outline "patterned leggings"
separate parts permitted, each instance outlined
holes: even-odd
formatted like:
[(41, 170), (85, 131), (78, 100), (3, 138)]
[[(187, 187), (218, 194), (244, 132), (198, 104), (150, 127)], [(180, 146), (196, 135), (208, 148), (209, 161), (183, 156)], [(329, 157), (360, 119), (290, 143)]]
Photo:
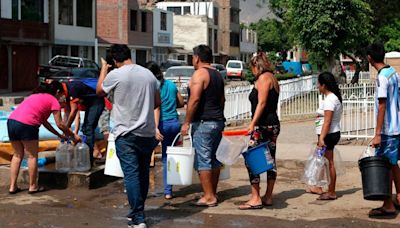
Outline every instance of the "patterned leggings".
[[(277, 175), (276, 162), (275, 156), (276, 154), (276, 146), (277, 138), (280, 132), (280, 125), (278, 124), (276, 125), (262, 126), (258, 126), (256, 130), (251, 134), (250, 141), (252, 145), (248, 147), (250, 148), (249, 149), (258, 145), (262, 143), (268, 142), (268, 147), (270, 151), (271, 155), (274, 159), (274, 168), (270, 170), (267, 171), (267, 176), (268, 180), (275, 180)], [(256, 184), (260, 183), (260, 175), (253, 175), (250, 170), (246, 163), (246, 166), (248, 170), (249, 175), (251, 184)]]

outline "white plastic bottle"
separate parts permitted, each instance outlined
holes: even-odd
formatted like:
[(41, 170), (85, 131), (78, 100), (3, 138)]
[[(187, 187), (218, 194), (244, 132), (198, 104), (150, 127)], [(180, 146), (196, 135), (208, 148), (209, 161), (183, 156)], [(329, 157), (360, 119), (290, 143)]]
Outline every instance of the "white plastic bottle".
[(74, 152), (74, 160), (73, 164), (74, 170), (82, 172), (89, 171), (91, 167), (90, 160), (90, 151), (89, 146), (84, 142), (86, 142), (86, 138), (85, 136), (81, 136), (82, 142), (79, 143), (75, 145)]

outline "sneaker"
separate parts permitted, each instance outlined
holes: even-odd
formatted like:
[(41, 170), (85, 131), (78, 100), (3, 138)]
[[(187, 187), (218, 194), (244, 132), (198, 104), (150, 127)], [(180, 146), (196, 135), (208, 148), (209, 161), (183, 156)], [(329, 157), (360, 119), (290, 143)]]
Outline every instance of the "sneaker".
[(145, 223), (141, 223), (137, 225), (134, 225), (134, 224), (127, 226), (130, 228), (147, 228), (147, 225)]

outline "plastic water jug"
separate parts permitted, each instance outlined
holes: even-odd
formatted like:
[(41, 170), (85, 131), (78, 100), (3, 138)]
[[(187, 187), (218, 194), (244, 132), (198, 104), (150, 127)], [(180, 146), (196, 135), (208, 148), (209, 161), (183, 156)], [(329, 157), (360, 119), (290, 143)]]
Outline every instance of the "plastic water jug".
[(71, 164), (73, 153), (71, 149), (72, 145), (69, 143), (65, 143), (64, 139), (63, 141), (62, 139), (56, 150), (56, 170), (60, 171), (61, 172), (67, 172), (71, 170)]
[(85, 142), (86, 142), (86, 136), (81, 136), (82, 142), (81, 142), (77, 144), (76, 145), (74, 149), (74, 160), (73, 164), (74, 170), (78, 171), (83, 172), (90, 170), (91, 166), (90, 161), (90, 150), (88, 146)]

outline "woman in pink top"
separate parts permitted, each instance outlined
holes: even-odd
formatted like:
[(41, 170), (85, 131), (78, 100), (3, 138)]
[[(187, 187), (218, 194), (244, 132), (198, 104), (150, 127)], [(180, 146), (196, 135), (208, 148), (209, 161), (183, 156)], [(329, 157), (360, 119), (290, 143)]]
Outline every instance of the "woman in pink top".
[(11, 162), (10, 177), (11, 181), (9, 191), (10, 194), (14, 194), (20, 191), (16, 183), (22, 159), (24, 158), (24, 151), (28, 153), (29, 189), (28, 193), (32, 194), (39, 192), (44, 191), (44, 188), (37, 186), (37, 164), (38, 152), (39, 128), (42, 124), (51, 132), (61, 138), (68, 138), (56, 131), (47, 120), (51, 114), (53, 114), (57, 127), (63, 131), (65, 135), (74, 137), (74, 141), (80, 138), (72, 132), (62, 121), (61, 114), (61, 106), (59, 102), (63, 97), (63, 89), (61, 83), (55, 81), (48, 84), (43, 84), (34, 90), (33, 94), (25, 99), (10, 116), (7, 122), (8, 133), (10, 141), (15, 151)]

